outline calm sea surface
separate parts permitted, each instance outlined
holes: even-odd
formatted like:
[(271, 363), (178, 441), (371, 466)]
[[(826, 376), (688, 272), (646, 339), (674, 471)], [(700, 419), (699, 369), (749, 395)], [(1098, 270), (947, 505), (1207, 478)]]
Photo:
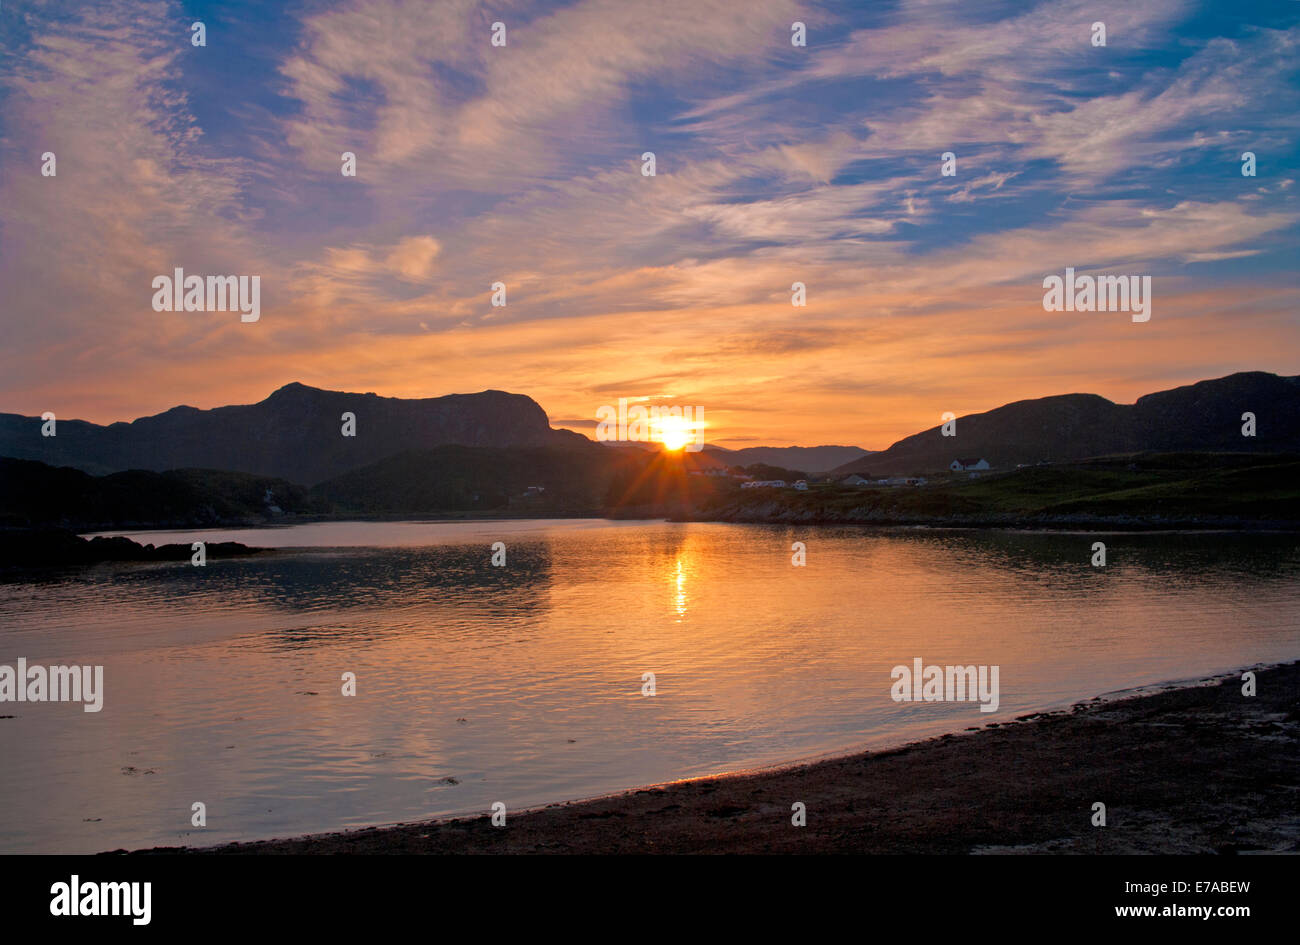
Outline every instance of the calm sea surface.
[[(509, 810), (669, 780), (901, 742), (1045, 709), (1117, 690), (1300, 657), (1300, 536), (1059, 534), (559, 520), (438, 523), (330, 523), (275, 529), (134, 534), (140, 542), (238, 541), (279, 550), (253, 558), (189, 564), (119, 564), (0, 580), (0, 664), (103, 664), (106, 694), (102, 712), (85, 714), (79, 704), (1, 703), (0, 759), (0, 851), (76, 852), (263, 838), (480, 811), (501, 800)], [(919, 657), (927, 663), (999, 665), (1001, 710), (982, 714), (975, 703), (894, 703), (889, 670)], [(1091, 544), (1106, 541), (1109, 566), (1090, 567)], [(190, 827), (192, 803), (206, 804), (207, 829)], [(791, 566), (793, 541), (807, 543), (807, 566)], [(492, 567), (490, 545), (507, 544), (507, 567)], [(356, 673), (356, 697), (341, 695), (343, 673)], [(642, 696), (643, 673), (655, 673), (656, 696)]]

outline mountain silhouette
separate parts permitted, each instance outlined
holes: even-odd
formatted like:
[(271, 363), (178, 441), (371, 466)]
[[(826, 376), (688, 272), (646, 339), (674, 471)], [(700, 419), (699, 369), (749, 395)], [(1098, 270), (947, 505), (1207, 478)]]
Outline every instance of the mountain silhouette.
[[(921, 475), (943, 471), (957, 458), (985, 459), (993, 469), (1008, 469), (1024, 464), (1068, 461), (1103, 455), (1149, 451), (1292, 452), (1300, 450), (1300, 377), (1285, 377), (1263, 372), (1243, 372), (1143, 396), (1131, 405), (1116, 404), (1095, 394), (1068, 394), (1015, 402), (984, 413), (957, 418), (954, 437), (942, 436), (942, 424), (900, 440), (885, 450), (836, 467), (828, 475), (838, 477), (855, 473), (882, 476)], [(1244, 413), (1255, 415), (1256, 433), (1252, 438), (1242, 434)]]
[[(97, 475), (132, 470), (212, 469), (275, 478), (310, 487), (412, 450), (451, 446), (495, 448), (591, 447), (592, 441), (574, 432), (552, 429), (543, 408), (527, 396), (495, 390), (422, 399), (406, 399), (324, 390), (292, 382), (258, 403), (203, 410), (181, 405), (158, 415), (103, 426), (79, 420), (58, 420), (56, 437), (41, 436), (41, 418), (0, 413), (0, 456), (71, 467)], [(829, 476), (840, 477), (855, 473), (883, 476), (926, 474), (947, 469), (954, 459), (985, 459), (993, 469), (1142, 451), (1300, 452), (1300, 378), (1249, 371), (1146, 395), (1131, 405), (1116, 404), (1098, 395), (1075, 393), (1021, 401), (956, 420), (956, 437), (943, 437), (940, 425), (830, 469)], [(731, 464), (769, 454), (819, 460), (853, 447), (709, 449), (699, 462)], [(1255, 415), (1256, 436), (1242, 436), (1244, 413)], [(344, 413), (355, 415), (356, 436), (343, 436)]]
[(820, 474), (868, 455), (872, 452), (856, 446), (827, 445), (812, 447), (748, 447), (733, 449), (718, 447), (711, 444), (705, 446), (705, 453), (713, 453), (728, 465), (745, 467), (755, 463)]
[[(182, 405), (157, 415), (103, 426), (79, 420), (58, 420), (55, 437), (41, 436), (41, 418), (0, 413), (0, 456), (33, 460), (102, 475), (131, 469), (159, 471), (190, 468), (216, 469), (279, 478), (309, 486), (407, 450), (452, 444), (483, 447), (538, 447), (588, 443), (587, 439), (567, 431), (551, 429), (545, 411), (529, 397), (495, 390), (422, 399), (405, 399), (331, 391), (290, 382), (259, 403), (202, 410)], [(343, 413), (355, 414), (356, 436), (343, 436)]]

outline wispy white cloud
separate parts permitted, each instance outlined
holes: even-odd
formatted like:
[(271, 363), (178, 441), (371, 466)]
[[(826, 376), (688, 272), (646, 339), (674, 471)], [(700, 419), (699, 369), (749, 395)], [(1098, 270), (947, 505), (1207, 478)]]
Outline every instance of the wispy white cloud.
[[(1198, 333), (1164, 349), (1176, 360), (1211, 336), (1197, 299), (1220, 289), (1198, 275), (1293, 239), (1300, 212), (1291, 183), (1300, 123), (1292, 65), (1300, 29), (1243, 29), (1221, 38), (1179, 32), (1205, 8), (1183, 0), (977, 5), (920, 0), (872, 9), (827, 9), (793, 0), (560, 3), (362, 0), (302, 8), (286, 43), (270, 41), (271, 103), (240, 103), (265, 129), (253, 144), (236, 150), (189, 100), (188, 70), (213, 68), (190, 47), (180, 6), (119, 0), (62, 19), (26, 12), (31, 47), (4, 75), (0, 256), (7, 306), (4, 396), (86, 398), (103, 386), (117, 391), (100, 404), (187, 400), (279, 385), (287, 362), (315, 371), (319, 382), (419, 393), (420, 367), (457, 350), (437, 383), (477, 388), (510, 384), (577, 411), (565, 390), (649, 377), (736, 406), (760, 383), (805, 397), (801, 425), (833, 398), (866, 391), (863, 370), (885, 385), (948, 384), (935, 358), (973, 352), (962, 371), (1005, 374), (1014, 350), (1056, 359), (1040, 369), (1045, 378), (1074, 364), (1054, 351), (1067, 340), (1091, 352), (1091, 336), (1034, 310), (1042, 276), (1066, 266), (1159, 273), (1163, 325), (1198, 319)], [(189, 271), (262, 273), (266, 297), (255, 335), (230, 320), (160, 316), (149, 309), (149, 278), (181, 264)], [(1249, 147), (1267, 170), (1257, 182), (1241, 178), (1234, 162)], [(1259, 305), (1272, 314), (1290, 288), (1276, 271)], [(151, 368), (163, 379), (144, 398), (129, 383)], [(39, 178), (41, 151), (59, 153), (59, 177)], [(789, 46), (794, 19), (810, 24), (808, 48)], [(490, 283), (507, 282), (510, 306), (489, 305)], [(959, 175), (939, 176), (941, 152), (957, 151)], [(807, 283), (809, 308), (790, 307), (790, 284)], [(340, 177), (341, 152), (357, 153), (359, 177)], [(508, 47), (490, 46), (492, 20), (507, 23)], [(657, 152), (658, 176), (640, 175), (641, 151)], [(1090, 45), (1093, 21), (1106, 22), (1108, 46)], [(713, 361), (731, 373), (691, 387)], [(1286, 350), (1273, 332), (1261, 352)], [(342, 200), (364, 212), (332, 214)]]

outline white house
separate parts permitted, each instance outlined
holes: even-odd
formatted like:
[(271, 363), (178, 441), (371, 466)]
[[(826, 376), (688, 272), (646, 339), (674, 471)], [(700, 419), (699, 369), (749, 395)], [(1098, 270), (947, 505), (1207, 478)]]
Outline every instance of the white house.
[(794, 489), (801, 491), (806, 491), (808, 488), (808, 484), (806, 480), (799, 480), (794, 483)]
[(851, 474), (840, 481), (840, 485), (853, 486), (869, 485), (869, 480), (857, 474)]
[(950, 470), (955, 471), (989, 470), (990, 466), (986, 460), (981, 458), (960, 458), (954, 460), (950, 465)]

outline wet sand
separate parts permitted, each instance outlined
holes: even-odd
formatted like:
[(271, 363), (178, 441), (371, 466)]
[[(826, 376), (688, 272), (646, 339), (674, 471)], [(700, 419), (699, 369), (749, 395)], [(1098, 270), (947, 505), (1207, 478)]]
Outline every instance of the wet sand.
[[(1094, 700), (1063, 712), (1030, 716), (955, 736), (948, 735), (885, 752), (860, 754), (780, 769), (681, 782), (618, 795), (509, 814), (506, 827), (493, 827), (487, 815), (201, 849), (159, 848), (150, 853), (193, 852), (228, 854), (389, 853), (1205, 853), (1300, 852), (1300, 662), (1257, 671), (1257, 696), (1243, 697), (1240, 673), (1206, 684), (1110, 701)], [(1092, 827), (1094, 801), (1106, 804), (1106, 827)], [(791, 824), (793, 803), (806, 804), (806, 827)]]

